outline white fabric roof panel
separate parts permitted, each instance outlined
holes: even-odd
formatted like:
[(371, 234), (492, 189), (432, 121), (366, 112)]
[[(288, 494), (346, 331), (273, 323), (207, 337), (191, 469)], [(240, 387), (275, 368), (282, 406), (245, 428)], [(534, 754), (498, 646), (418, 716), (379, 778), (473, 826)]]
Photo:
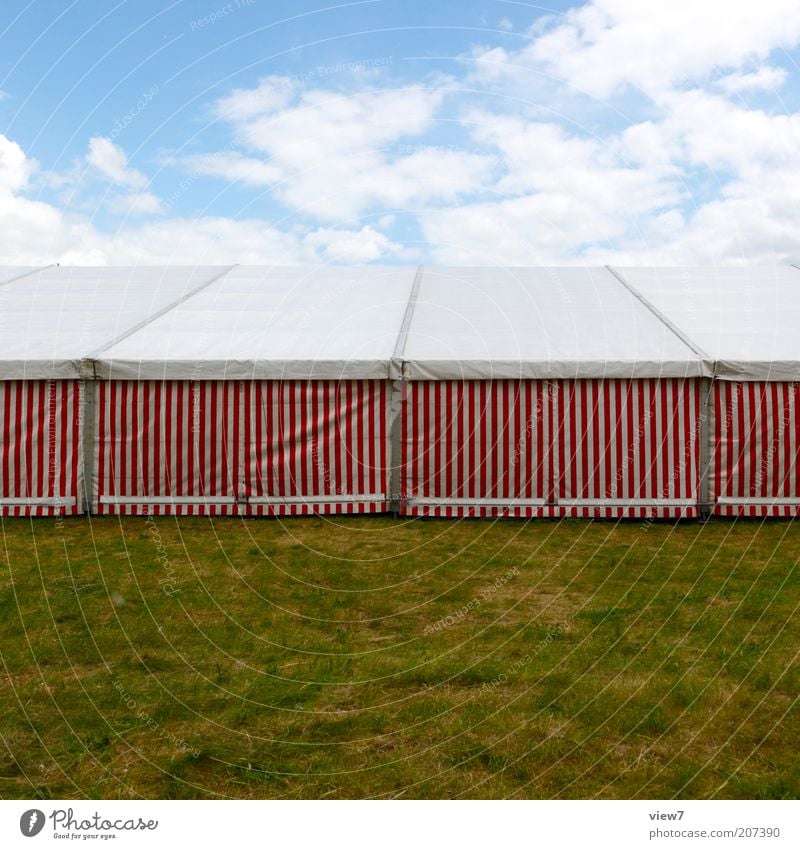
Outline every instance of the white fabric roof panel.
[(703, 376), (711, 370), (691, 348), (634, 296), (606, 268), (425, 268), (415, 307), (411, 330), (405, 349), (406, 370), (410, 379), (553, 378), (606, 378)]
[(230, 379), (389, 378), (392, 358), (416, 273), (415, 267), (301, 268), (236, 267), (211, 285), (105, 351), (98, 359), (97, 375), (119, 378)]
[(766, 266), (754, 268), (736, 267), (712, 268), (618, 268), (617, 272), (670, 321), (680, 328), (715, 364), (715, 373), (720, 379), (800, 381), (800, 270), (790, 266)]

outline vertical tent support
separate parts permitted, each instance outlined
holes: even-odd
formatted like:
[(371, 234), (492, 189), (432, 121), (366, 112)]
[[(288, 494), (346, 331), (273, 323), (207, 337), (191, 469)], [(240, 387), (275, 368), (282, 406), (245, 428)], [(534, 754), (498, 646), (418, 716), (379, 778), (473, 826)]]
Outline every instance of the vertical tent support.
[(80, 417), (82, 480), (82, 512), (87, 515), (93, 513), (95, 472), (94, 453), (96, 402), (97, 384), (93, 378), (85, 377), (80, 382), (80, 397), (79, 401)]
[(389, 508), (392, 514), (396, 516), (400, 514), (402, 506), (401, 482), (402, 468), (402, 426), (407, 390), (407, 381), (405, 365), (403, 360), (407, 338), (409, 333), (416, 303), (424, 272), (424, 265), (417, 268), (393, 355), (390, 375), (392, 382), (389, 422), (391, 453), (390, 454), (390, 479)]

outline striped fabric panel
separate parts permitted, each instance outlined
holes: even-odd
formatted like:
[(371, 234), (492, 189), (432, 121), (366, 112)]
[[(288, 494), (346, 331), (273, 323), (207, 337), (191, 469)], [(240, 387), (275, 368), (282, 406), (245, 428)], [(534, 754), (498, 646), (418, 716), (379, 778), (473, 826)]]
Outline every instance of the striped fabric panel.
[[(0, 516), (60, 516), (81, 514), (80, 493), (81, 478), (80, 465), (80, 385), (78, 381), (54, 380), (50, 381), (0, 381)], [(32, 506), (9, 503), (7, 499), (22, 499), (43, 498), (53, 502), (45, 506)]]
[[(532, 505), (483, 505), (475, 503), (485, 499), (545, 501), (552, 498), (555, 484), (552, 452), (542, 449), (552, 443), (553, 413), (550, 396), (556, 385), (543, 381), (506, 381), (448, 381), (412, 382), (408, 388), (402, 419), (401, 494), (407, 501), (405, 515), (451, 517), (528, 517), (540, 515), (542, 510)], [(457, 500), (465, 503), (435, 505), (437, 499)]]
[(282, 504), (249, 504), (246, 511), (251, 515), (299, 515), (384, 512), (387, 508), (388, 472), (390, 461), (390, 443), (387, 426), (389, 414), (390, 385), (387, 381), (364, 380), (360, 381), (313, 381), (257, 382), (245, 388), (245, 404), (248, 411), (246, 440), (249, 462), (245, 470), (245, 490), (249, 498), (277, 498), (310, 499), (304, 503)]
[[(716, 503), (715, 510), (716, 515), (751, 517), (775, 516), (780, 517), (796, 516), (800, 507), (800, 480), (798, 476), (798, 451), (800, 447), (800, 417), (797, 412), (800, 401), (800, 385), (787, 382), (730, 382), (720, 381), (715, 383), (714, 394), (715, 428), (712, 455), (712, 477), (716, 499), (761, 499), (761, 503), (739, 504)], [(774, 498), (791, 499), (796, 503), (784, 504), (768, 503)]]
[[(236, 498), (243, 459), (242, 455), (240, 403), (241, 388), (239, 382), (207, 381), (113, 381), (97, 383), (96, 424), (97, 511), (102, 514), (151, 515), (232, 515), (237, 513)], [(125, 499), (151, 499), (145, 504)], [(186, 499), (204, 500), (204, 503), (185, 503)], [(163, 499), (175, 499), (175, 503), (164, 503)], [(118, 503), (107, 503), (109, 498), (117, 499)]]
[[(338, 382), (111, 381), (99, 383), (96, 416), (98, 512), (143, 515), (295, 515), (380, 512), (386, 509), (388, 454), (388, 384), (380, 381)], [(257, 503), (262, 498), (304, 499), (332, 495), (332, 500), (285, 504)], [(358, 501), (358, 496), (382, 495), (377, 502)]]
[[(665, 380), (588, 380), (584, 381), (511, 381), (417, 382), (410, 385), (403, 417), (402, 493), (409, 499), (406, 514), (419, 516), (506, 517), (558, 516), (672, 518), (695, 516), (699, 479), (700, 392), (697, 381)], [(668, 500), (692, 501), (691, 506), (645, 504), (604, 506), (562, 504), (565, 499)], [(514, 500), (533, 504), (479, 503)]]
[[(609, 499), (653, 502), (649, 504), (603, 506), (560, 506), (559, 515), (605, 518), (676, 518), (696, 516), (699, 486), (701, 401), (699, 383), (693, 380), (663, 379), (605, 380), (559, 381), (559, 391), (554, 394), (557, 437), (555, 448), (560, 472), (558, 499)], [(658, 505), (656, 500), (693, 502), (690, 506)]]

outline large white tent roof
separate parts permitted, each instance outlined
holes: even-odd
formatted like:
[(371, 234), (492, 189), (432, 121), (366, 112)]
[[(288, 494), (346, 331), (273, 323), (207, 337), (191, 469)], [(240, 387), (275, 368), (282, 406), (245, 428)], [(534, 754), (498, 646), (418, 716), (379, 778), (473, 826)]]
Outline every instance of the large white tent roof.
[(0, 379), (76, 377), (85, 376), (156, 379), (341, 378), (383, 378), (396, 375), (401, 365), (411, 379), (699, 376), (715, 374), (728, 379), (797, 379), (800, 367), (800, 270), (791, 267), (700, 269), (357, 267), (208, 267), (0, 267)]

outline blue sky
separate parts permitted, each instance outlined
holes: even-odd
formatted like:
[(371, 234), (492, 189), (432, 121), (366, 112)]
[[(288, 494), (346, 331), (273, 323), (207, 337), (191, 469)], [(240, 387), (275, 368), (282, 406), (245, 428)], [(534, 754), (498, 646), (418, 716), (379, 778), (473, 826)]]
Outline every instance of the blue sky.
[(800, 0), (769, 0), (753, 3), (613, 0), (546, 6), (516, 2), (364, 2), (339, 5), (251, 0), (192, 2), (10, 1), (0, 26), (0, 252), (4, 263), (276, 262), (508, 264), (665, 263), (762, 263), (800, 260), (800, 127), (797, 47), (800, 42)]

